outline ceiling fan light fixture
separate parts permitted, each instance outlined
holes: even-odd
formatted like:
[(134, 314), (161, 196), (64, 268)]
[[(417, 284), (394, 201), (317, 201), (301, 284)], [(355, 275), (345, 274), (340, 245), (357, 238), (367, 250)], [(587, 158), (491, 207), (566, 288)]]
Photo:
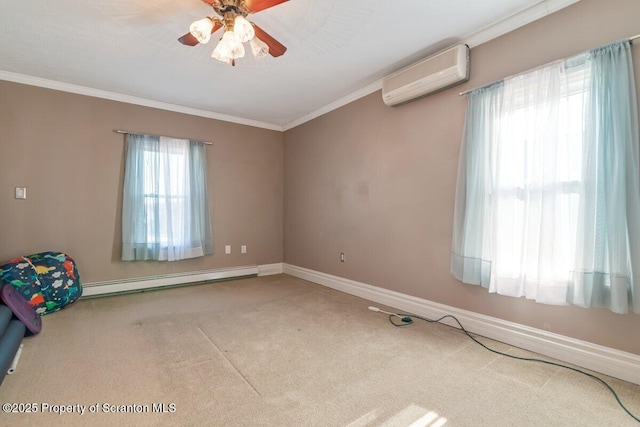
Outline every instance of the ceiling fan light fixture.
[(192, 35), (197, 39), (199, 43), (206, 44), (210, 39), (211, 35), (214, 25), (212, 19), (208, 17), (199, 20), (192, 23), (189, 30)]
[(218, 60), (226, 63), (231, 64), (232, 58), (224, 56), (221, 54), (220, 43), (218, 43), (218, 44), (212, 53), (212, 58), (214, 58)]
[(212, 53), (212, 57), (225, 62), (234, 64), (236, 58), (242, 58), (245, 54), (244, 46), (237, 39), (234, 34), (234, 31), (225, 31), (222, 38)]
[(238, 41), (233, 31), (226, 31), (223, 36), (222, 40), (220, 41), (224, 43), (223, 50), (223, 54), (233, 59), (242, 58), (245, 54), (244, 47), (242, 43)]
[(239, 15), (235, 17), (234, 24), (234, 33), (237, 40), (242, 43), (246, 42), (252, 39), (255, 35), (255, 31), (252, 24), (242, 16)]
[[(257, 25), (246, 19), (249, 15), (278, 5), (289, 0), (203, 0), (201, 1), (212, 7), (217, 16), (207, 17), (192, 23), (189, 28), (189, 32), (178, 38), (178, 42), (186, 46), (195, 46), (202, 43), (207, 43), (211, 38), (213, 33), (217, 33), (219, 29), (223, 29), (223, 35), (219, 38), (216, 46), (211, 56), (221, 61), (235, 65), (235, 59), (244, 57), (246, 48), (250, 49), (255, 57), (259, 58), (269, 55), (275, 58), (284, 54), (287, 48)], [(244, 48), (243, 43), (251, 43), (248, 47)]]
[(250, 39), (250, 44), (254, 57), (261, 58), (269, 54), (269, 47), (266, 43), (261, 40), (256, 36)]

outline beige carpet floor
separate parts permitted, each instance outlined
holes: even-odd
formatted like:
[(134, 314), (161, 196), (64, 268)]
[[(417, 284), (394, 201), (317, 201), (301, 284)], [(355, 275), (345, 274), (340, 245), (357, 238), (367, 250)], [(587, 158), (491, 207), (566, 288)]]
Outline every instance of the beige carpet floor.
[[(443, 325), (419, 323), (401, 329), (391, 326), (386, 316), (367, 311), (368, 301), (284, 275), (276, 275), (133, 294), (82, 300), (65, 310), (43, 317), (43, 333), (26, 339), (17, 371), (6, 377), (0, 389), (0, 402), (34, 404), (21, 407), (38, 413), (0, 413), (0, 426), (60, 425), (117, 426), (413, 426), (638, 426), (616, 403), (612, 395), (600, 384), (584, 376), (558, 367), (512, 360), (486, 351), (457, 330)], [(603, 376), (633, 413), (640, 414), (640, 386)], [(483, 338), (485, 344), (510, 354), (536, 357), (531, 353)], [(149, 412), (110, 412), (120, 410)]]

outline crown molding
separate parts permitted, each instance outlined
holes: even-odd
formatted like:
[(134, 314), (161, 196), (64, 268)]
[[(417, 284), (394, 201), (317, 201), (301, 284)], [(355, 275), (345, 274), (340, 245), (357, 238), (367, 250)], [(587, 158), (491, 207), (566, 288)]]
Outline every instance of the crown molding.
[[(283, 126), (184, 106), (102, 90), (66, 83), (0, 70), (0, 80), (3, 80), (89, 96), (181, 113), (271, 130), (283, 132), (291, 129), (379, 90), (382, 88), (382, 78), (376, 81), (293, 121)], [(460, 42), (472, 48), (489, 41), (571, 5), (581, 0), (542, 0), (542, 1), (509, 17), (491, 25), (469, 36)]]
[[(488, 26), (479, 31), (474, 33), (463, 40), (455, 44), (466, 44), (471, 48), (492, 40), (512, 31), (580, 1), (581, 0), (543, 0), (535, 5), (514, 14), (509, 17)], [(381, 79), (363, 88), (318, 109), (283, 126), (283, 131), (286, 131), (350, 103), (358, 99), (368, 95), (382, 88), (382, 79)]]
[(542, 18), (564, 8), (579, 2), (581, 0), (543, 0), (533, 6), (527, 8), (509, 17), (488, 26), (479, 31), (474, 33), (461, 42), (472, 48), (492, 40)]
[(284, 132), (286, 131), (341, 107), (381, 89), (382, 87), (382, 80), (377, 81), (349, 94), (318, 109), (287, 124), (282, 127)]
[(209, 111), (138, 97), (67, 83), (0, 70), (0, 80), (4, 80), (39, 87), (104, 99), (181, 113), (255, 127), (283, 132), (282, 126)]

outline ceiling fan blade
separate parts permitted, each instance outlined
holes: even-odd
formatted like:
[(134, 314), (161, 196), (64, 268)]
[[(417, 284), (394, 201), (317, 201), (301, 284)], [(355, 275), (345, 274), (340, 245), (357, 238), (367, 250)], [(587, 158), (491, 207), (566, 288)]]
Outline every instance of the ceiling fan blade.
[[(185, 45), (190, 46), (194, 46), (198, 44), (199, 44), (198, 40), (189, 32), (178, 39), (179, 42)], [(220, 21), (214, 19), (213, 23), (213, 27), (211, 32), (212, 34), (219, 29), (222, 25)]]
[(198, 44), (199, 43), (197, 39), (189, 32), (184, 35), (177, 40), (184, 45), (190, 46), (194, 46)]
[(257, 37), (269, 46), (269, 54), (274, 57), (277, 57), (282, 55), (286, 52), (287, 48), (276, 40), (271, 36), (254, 23), (252, 24), (254, 28), (256, 37)]
[[(255, 13), (262, 10), (275, 6), (289, 0), (244, 0), (245, 6), (251, 13)], [(207, 0), (202, 0), (205, 1)]]

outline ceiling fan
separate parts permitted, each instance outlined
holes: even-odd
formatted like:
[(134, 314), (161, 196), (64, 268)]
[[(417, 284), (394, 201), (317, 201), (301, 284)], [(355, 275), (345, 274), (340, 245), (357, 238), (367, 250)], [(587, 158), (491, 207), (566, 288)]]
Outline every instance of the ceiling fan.
[(254, 56), (259, 58), (269, 54), (274, 57), (282, 56), (286, 52), (286, 47), (280, 43), (254, 23), (250, 22), (245, 18), (250, 14), (255, 13), (277, 5), (289, 0), (201, 0), (211, 6), (218, 16), (206, 17), (191, 24), (189, 32), (178, 39), (180, 43), (189, 46), (194, 46), (200, 43), (206, 43), (210, 40), (211, 34), (224, 27), (224, 32), (212, 54), (213, 58), (235, 65), (235, 59), (243, 57), (245, 52), (243, 43), (249, 42)]

